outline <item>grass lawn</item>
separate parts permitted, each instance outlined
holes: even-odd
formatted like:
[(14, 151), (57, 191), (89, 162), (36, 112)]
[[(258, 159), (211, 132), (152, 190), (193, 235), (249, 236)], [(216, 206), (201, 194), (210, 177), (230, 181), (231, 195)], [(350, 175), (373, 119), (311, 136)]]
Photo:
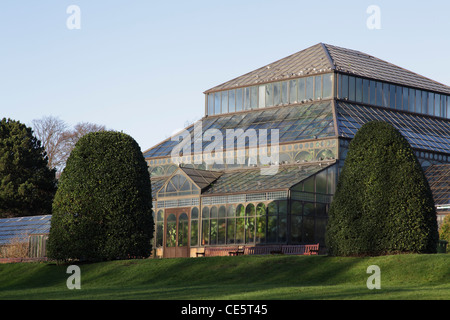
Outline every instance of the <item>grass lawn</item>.
[[(156, 259), (117, 261), (79, 265), (81, 269), (81, 290), (69, 290), (66, 285), (66, 280), (71, 275), (66, 273), (67, 265), (57, 265), (53, 263), (28, 263), (0, 265), (0, 299), (40, 299), (98, 299), (205, 300), (236, 300), (347, 299), (380, 299), (425, 300), (450, 299), (450, 254), (437, 254), (433, 255), (400, 255), (359, 258), (346, 258), (322, 256), (286, 256), (280, 255), (196, 258), (186, 259)], [(365, 284), (370, 275), (366, 272), (369, 265), (378, 265), (381, 271), (381, 289), (369, 290)]]

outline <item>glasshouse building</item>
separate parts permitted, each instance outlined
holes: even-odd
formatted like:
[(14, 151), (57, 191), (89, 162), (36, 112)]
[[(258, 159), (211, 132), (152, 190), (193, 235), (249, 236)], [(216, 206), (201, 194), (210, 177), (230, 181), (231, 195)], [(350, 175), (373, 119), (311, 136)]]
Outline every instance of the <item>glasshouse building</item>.
[(386, 121), (395, 126), (410, 143), (429, 178), (433, 191), (440, 221), (449, 210), (450, 196), (450, 87), (364, 53), (357, 51), (320, 43), (311, 47), (205, 91), (205, 117), (143, 153), (151, 174), (155, 219), (154, 249), (159, 257), (195, 257), (206, 248), (265, 247), (282, 245), (320, 244), (321, 250), (325, 251), (325, 231), (328, 211), (351, 139), (362, 125), (373, 120)]

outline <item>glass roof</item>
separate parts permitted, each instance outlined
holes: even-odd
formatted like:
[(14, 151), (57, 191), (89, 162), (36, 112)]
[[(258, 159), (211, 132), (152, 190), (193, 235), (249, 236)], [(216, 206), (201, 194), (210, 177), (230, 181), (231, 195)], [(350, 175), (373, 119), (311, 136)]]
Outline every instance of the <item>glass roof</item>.
[(51, 215), (44, 215), (42, 216), (35, 216), (12, 218), (0, 219), (0, 245), (8, 244), (12, 241), (17, 241), (21, 242), (28, 241), (28, 236), (32, 234), (45, 234), (49, 233), (50, 229), (50, 225)]
[(343, 102), (337, 102), (337, 112), (339, 132), (339, 136), (343, 137), (352, 138), (363, 124), (375, 120), (387, 122), (391, 124), (402, 133), (402, 135), (406, 138), (413, 148), (445, 153), (450, 153), (450, 120), (441, 119), (401, 112), (393, 110), (371, 107)]
[(261, 168), (255, 169), (250, 169), (230, 171), (223, 173), (202, 195), (224, 194), (246, 192), (276, 190), (288, 189), (329, 166), (334, 164), (334, 162), (327, 164), (293, 165), (280, 166), (277, 173), (273, 175), (261, 175)]
[[(265, 109), (243, 113), (230, 114), (221, 116), (206, 117), (201, 120), (202, 130), (202, 135), (198, 134), (194, 137), (194, 124), (186, 129), (191, 136), (191, 150), (194, 151), (194, 141), (201, 142), (202, 136), (208, 129), (219, 129), (223, 136), (223, 148), (226, 149), (226, 133), (227, 129), (242, 129), (244, 134), (249, 129), (255, 129), (259, 135), (260, 130), (267, 129), (267, 143), (271, 144), (271, 138), (270, 129), (279, 129), (279, 143), (299, 141), (300, 140), (322, 138), (335, 136), (335, 131), (333, 121), (333, 114), (331, 101), (326, 102), (312, 103), (277, 108)], [(180, 142), (169, 139), (143, 153), (145, 158), (170, 156), (172, 150)], [(216, 141), (207, 141), (203, 139), (203, 149)], [(248, 138), (247, 141), (246, 147), (248, 147)], [(238, 139), (239, 135), (235, 137)]]
[(428, 168), (425, 172), (428, 181), (433, 194), (433, 197), (436, 205), (446, 205), (450, 204), (450, 164), (444, 164), (442, 165), (433, 165)]

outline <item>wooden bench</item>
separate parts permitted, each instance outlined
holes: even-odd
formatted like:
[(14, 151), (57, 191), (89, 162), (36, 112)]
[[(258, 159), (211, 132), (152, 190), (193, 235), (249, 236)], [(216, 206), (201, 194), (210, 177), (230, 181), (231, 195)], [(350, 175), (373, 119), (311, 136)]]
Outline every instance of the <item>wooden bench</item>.
[(229, 255), (232, 256), (244, 255), (245, 246), (244, 248), (244, 246), (240, 246), (236, 249), (228, 252)]

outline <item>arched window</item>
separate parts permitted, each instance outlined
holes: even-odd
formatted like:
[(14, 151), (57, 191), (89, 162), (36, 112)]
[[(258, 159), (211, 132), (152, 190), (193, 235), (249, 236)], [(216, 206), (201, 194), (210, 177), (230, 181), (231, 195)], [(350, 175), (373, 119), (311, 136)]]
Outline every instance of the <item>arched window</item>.
[(239, 204), (236, 209), (236, 230), (235, 234), (236, 234), (235, 238), (235, 242), (236, 244), (240, 244), (244, 243), (245, 239), (245, 207), (241, 204)]
[(157, 198), (170, 197), (177, 196), (192, 195), (196, 195), (200, 194), (200, 189), (194, 184), (189, 181), (184, 175), (180, 174), (175, 174), (158, 193)]
[(167, 223), (166, 242), (166, 247), (175, 247), (176, 245), (176, 238), (177, 220), (175, 214), (170, 214), (167, 218)]
[(201, 245), (209, 245), (209, 241), (210, 237), (209, 230), (210, 223), (209, 222), (210, 216), (210, 212), (209, 207), (204, 207), (202, 210), (202, 228)]
[(159, 210), (156, 217), (156, 243), (156, 247), (160, 247), (163, 245), (164, 227), (164, 214), (163, 210)]
[(256, 233), (255, 238), (255, 242), (258, 243), (265, 243), (266, 241), (266, 226), (267, 222), (266, 211), (266, 207), (264, 203), (259, 203), (256, 208), (256, 222), (255, 231)]
[(250, 204), (247, 205), (246, 210), (245, 232), (245, 242), (248, 243), (254, 243), (255, 239), (255, 217), (256, 213), (254, 205), (250, 203)]
[(191, 229), (190, 242), (190, 246), (197, 246), (198, 244), (198, 238), (199, 232), (198, 234), (199, 228), (199, 210), (197, 207), (193, 207), (191, 211)]
[(178, 244), (176, 244), (180, 247), (188, 246), (188, 227), (189, 229), (188, 222), (189, 222), (188, 215), (184, 212), (179, 215), (178, 220)]

